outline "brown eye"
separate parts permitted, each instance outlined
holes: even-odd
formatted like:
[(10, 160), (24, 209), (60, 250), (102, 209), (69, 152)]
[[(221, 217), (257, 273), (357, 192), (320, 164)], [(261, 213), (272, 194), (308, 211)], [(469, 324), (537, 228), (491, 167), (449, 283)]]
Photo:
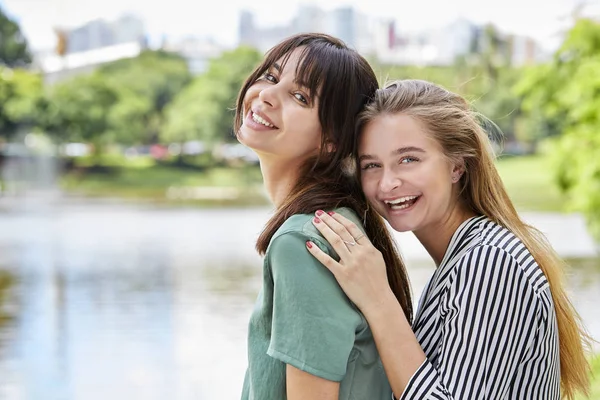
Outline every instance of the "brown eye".
[(365, 170), (372, 169), (379, 167), (380, 166), (376, 163), (365, 163), (361, 168), (361, 170)]
[(305, 104), (308, 104), (308, 100), (300, 93), (296, 93), (295, 92), (294, 97), (300, 101)]
[(272, 74), (268, 72), (267, 72), (260, 78), (266, 80), (273, 83), (277, 83), (277, 78)]

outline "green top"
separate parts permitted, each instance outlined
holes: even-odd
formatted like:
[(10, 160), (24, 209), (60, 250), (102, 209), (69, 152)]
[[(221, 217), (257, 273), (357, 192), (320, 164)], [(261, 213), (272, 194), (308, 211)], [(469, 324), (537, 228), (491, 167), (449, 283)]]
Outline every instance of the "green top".
[[(329, 270), (311, 255), (306, 248), (305, 241), (311, 240), (332, 257), (340, 259), (311, 222), (313, 215), (302, 214), (289, 217), (273, 236), (265, 255), (263, 270), (263, 286), (256, 303), (249, 324), (248, 347), (248, 367), (245, 378), (242, 395), (242, 400), (286, 400), (286, 364), (328, 380), (340, 382), (339, 399), (368, 400), (391, 399), (391, 390), (384, 371), (370, 330), (364, 317), (346, 296)], [(360, 221), (351, 210), (343, 208), (334, 210), (350, 219), (360, 227)]]

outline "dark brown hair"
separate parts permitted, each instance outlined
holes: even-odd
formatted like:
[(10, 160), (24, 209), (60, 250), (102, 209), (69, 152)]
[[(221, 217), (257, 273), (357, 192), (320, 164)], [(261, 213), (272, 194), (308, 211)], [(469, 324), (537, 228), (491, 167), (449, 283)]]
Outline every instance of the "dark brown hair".
[(355, 122), (358, 114), (375, 93), (378, 87), (378, 82), (374, 72), (366, 60), (357, 52), (338, 39), (322, 33), (303, 33), (287, 38), (268, 51), (263, 61), (246, 80), (238, 94), (234, 124), (234, 131), (238, 133), (243, 121), (244, 99), (247, 90), (277, 62), (285, 64), (294, 50), (301, 48), (300, 60), (296, 69), (296, 80), (306, 86), (312, 98), (319, 96), (318, 115), (323, 134), (320, 154), (307, 160), (302, 166), (298, 181), (267, 223), (256, 244), (257, 251), (264, 255), (272, 237), (286, 219), (296, 214), (310, 214), (319, 209), (327, 210), (338, 207), (348, 207), (364, 219), (366, 233), (376, 248), (381, 252), (386, 263), (388, 280), (408, 319), (412, 321), (412, 302), (408, 275), (390, 232), (381, 217), (368, 206), (356, 175), (344, 167), (356, 151), (354, 136)]

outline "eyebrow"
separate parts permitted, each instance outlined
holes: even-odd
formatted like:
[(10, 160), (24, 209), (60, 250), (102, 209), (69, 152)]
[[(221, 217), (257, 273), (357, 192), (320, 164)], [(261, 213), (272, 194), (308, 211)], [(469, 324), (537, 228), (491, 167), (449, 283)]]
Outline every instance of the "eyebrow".
[(278, 63), (274, 63), (272, 67), (278, 71), (279, 72), (283, 71), (282, 70), (282, 68)]
[[(425, 153), (425, 150), (421, 148), (413, 146), (408, 146), (406, 147), (402, 147), (397, 149), (392, 152), (393, 155), (401, 155), (405, 153), (415, 152), (424, 153)], [(368, 154), (364, 154), (360, 156), (359, 157), (359, 162), (365, 160), (374, 159), (378, 158), (374, 156)]]

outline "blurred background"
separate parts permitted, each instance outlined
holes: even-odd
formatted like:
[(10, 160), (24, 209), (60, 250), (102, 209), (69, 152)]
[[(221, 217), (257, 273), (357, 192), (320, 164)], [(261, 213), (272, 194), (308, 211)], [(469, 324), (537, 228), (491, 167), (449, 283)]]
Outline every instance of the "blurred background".
[[(357, 1), (303, 2), (223, 0), (214, 4), (176, 0), (155, 3), (136, 0), (0, 0), (0, 399), (16, 400), (127, 399), (238, 399), (246, 365), (246, 325), (261, 282), (261, 260), (254, 251), (254, 242), (272, 210), (264, 192), (255, 155), (235, 141), (231, 129), (233, 101), (242, 82), (269, 47), (292, 33), (317, 30), (338, 36), (367, 57), (383, 83), (388, 79), (417, 78), (430, 80), (462, 94), (501, 129), (503, 135), (494, 135), (500, 171), (509, 192), (523, 218), (544, 232), (569, 264), (567, 286), (590, 334), (600, 340), (600, 255), (600, 2), (577, 0), (540, 0), (466, 1), (422, 0), (417, 2)], [(395, 234), (411, 275), (416, 300), (434, 267), (422, 246), (409, 234)], [(600, 400), (600, 358), (592, 359), (596, 375), (592, 397)]]

